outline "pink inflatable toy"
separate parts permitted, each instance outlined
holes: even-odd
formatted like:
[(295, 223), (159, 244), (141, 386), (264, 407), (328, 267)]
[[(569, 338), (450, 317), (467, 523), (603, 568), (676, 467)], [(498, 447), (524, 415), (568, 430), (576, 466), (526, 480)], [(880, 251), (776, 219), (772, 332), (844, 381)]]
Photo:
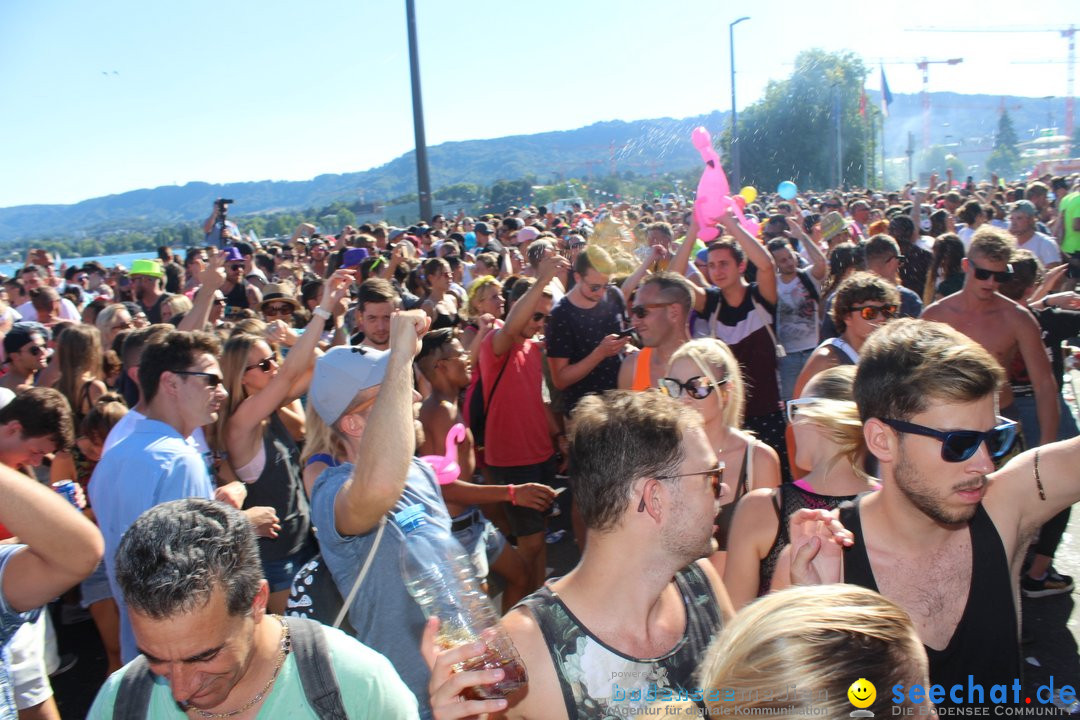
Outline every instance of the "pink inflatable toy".
[(457, 423), (449, 430), (445, 442), (445, 456), (432, 455), (422, 456), (420, 459), (430, 464), (433, 468), (440, 486), (452, 483), (459, 478), (461, 469), (457, 461), (457, 445), (465, 439), (466, 432), (464, 424)]
[(720, 158), (713, 147), (710, 134), (703, 126), (692, 130), (692, 141), (706, 165), (698, 185), (694, 208), (694, 213), (699, 229), (698, 237), (704, 242), (709, 243), (719, 235), (714, 223), (730, 209), (736, 216), (740, 224), (749, 234), (756, 237), (760, 231), (760, 225), (757, 220), (746, 218), (742, 208), (732, 200), (728, 181), (722, 167)]

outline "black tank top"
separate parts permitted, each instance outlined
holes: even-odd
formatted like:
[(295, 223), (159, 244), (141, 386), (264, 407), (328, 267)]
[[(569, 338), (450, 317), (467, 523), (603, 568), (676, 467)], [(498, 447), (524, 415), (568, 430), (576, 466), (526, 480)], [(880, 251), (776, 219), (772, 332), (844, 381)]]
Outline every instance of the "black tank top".
[(740, 499), (748, 492), (749, 488), (748, 466), (750, 462), (752, 453), (758, 442), (754, 440), (747, 443), (747, 448), (740, 471), (740, 474), (735, 484), (733, 501), (723, 506), (715, 520), (717, 529), (714, 535), (719, 551), (726, 551), (735, 508)]
[(624, 712), (644, 713), (649, 688), (670, 690), (676, 696), (681, 688), (689, 694), (696, 685), (696, 670), (713, 638), (721, 630), (722, 618), (716, 598), (708, 579), (697, 563), (692, 563), (675, 575), (674, 580), (684, 604), (686, 625), (683, 636), (671, 651), (660, 657), (647, 659), (631, 658), (609, 647), (590, 633), (547, 585), (523, 600), (519, 605), (527, 607), (536, 619), (548, 647), (560, 685), (569, 720), (580, 718), (622, 717)]
[(249, 308), (250, 304), (246, 292), (246, 283), (242, 282), (238, 282), (229, 292), (225, 294), (225, 300), (227, 305), (238, 308)]
[(269, 417), (263, 432), (265, 463), (261, 473), (255, 482), (247, 485), (247, 496), (242, 508), (269, 506), (274, 508), (279, 518), (281, 529), (277, 538), (257, 538), (262, 562), (282, 560), (302, 551), (312, 540), (309, 504), (303, 486), (299, 460), (299, 449), (276, 412)]
[(784, 548), (790, 544), (788, 518), (799, 509), (820, 509), (831, 510), (853, 499), (857, 496), (831, 496), (818, 494), (803, 488), (794, 483), (782, 483), (774, 492), (775, 502), (773, 506), (778, 518), (777, 532), (772, 545), (764, 558), (760, 561), (758, 597), (764, 596), (771, 589), (771, 580), (775, 571), (777, 562)]
[[(973, 566), (967, 603), (953, 635), (945, 649), (937, 650), (927, 647), (930, 682), (946, 688), (946, 699), (938, 705), (947, 707), (954, 704), (948, 697), (949, 688), (956, 684), (963, 687), (963, 704), (967, 707), (968, 675), (984, 689), (983, 702), (969, 705), (993, 705), (989, 695), (992, 684), (1011, 686), (1016, 678), (1023, 682), (1017, 619), (1009, 562), (999, 535), (993, 522), (980, 503), (969, 525)], [(844, 551), (844, 581), (878, 591), (862, 537), (862, 530), (859, 505), (863, 494), (840, 507), (840, 521), (855, 534), (855, 544)]]

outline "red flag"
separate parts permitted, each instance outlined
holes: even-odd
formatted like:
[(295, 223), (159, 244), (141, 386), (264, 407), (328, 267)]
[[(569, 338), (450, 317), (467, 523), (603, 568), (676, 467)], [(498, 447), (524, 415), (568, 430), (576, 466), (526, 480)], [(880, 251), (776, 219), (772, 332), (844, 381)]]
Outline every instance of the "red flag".
[(866, 117), (867, 103), (867, 96), (865, 92), (862, 92), (860, 96), (859, 111), (860, 116), (864, 118)]

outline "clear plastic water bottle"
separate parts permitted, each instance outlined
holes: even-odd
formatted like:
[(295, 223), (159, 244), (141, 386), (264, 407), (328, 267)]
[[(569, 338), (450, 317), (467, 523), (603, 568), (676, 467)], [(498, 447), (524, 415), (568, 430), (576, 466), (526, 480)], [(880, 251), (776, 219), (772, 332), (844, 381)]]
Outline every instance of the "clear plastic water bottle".
[(504, 678), (497, 683), (468, 688), (464, 695), (471, 699), (495, 699), (509, 695), (528, 684), (526, 670), (512, 641), (498, 623), (498, 614), (475, 578), (473, 566), (466, 551), (448, 532), (428, 521), (423, 507), (415, 504), (395, 514), (395, 521), (406, 535), (401, 550), (401, 569), (406, 588), (420, 606), (426, 618), (438, 617), (440, 622), (438, 643), (447, 649), (482, 640), (487, 646), (483, 653), (454, 667), (457, 672), (501, 668), (504, 672)]

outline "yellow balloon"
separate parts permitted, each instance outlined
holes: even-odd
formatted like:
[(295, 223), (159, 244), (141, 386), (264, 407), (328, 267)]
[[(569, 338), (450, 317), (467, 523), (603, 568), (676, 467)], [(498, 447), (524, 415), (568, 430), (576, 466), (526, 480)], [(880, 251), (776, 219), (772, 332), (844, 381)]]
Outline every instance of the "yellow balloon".
[(757, 196), (757, 192), (755, 188), (751, 186), (745, 186), (740, 190), (739, 195), (745, 199), (747, 203), (751, 203), (755, 200)]

